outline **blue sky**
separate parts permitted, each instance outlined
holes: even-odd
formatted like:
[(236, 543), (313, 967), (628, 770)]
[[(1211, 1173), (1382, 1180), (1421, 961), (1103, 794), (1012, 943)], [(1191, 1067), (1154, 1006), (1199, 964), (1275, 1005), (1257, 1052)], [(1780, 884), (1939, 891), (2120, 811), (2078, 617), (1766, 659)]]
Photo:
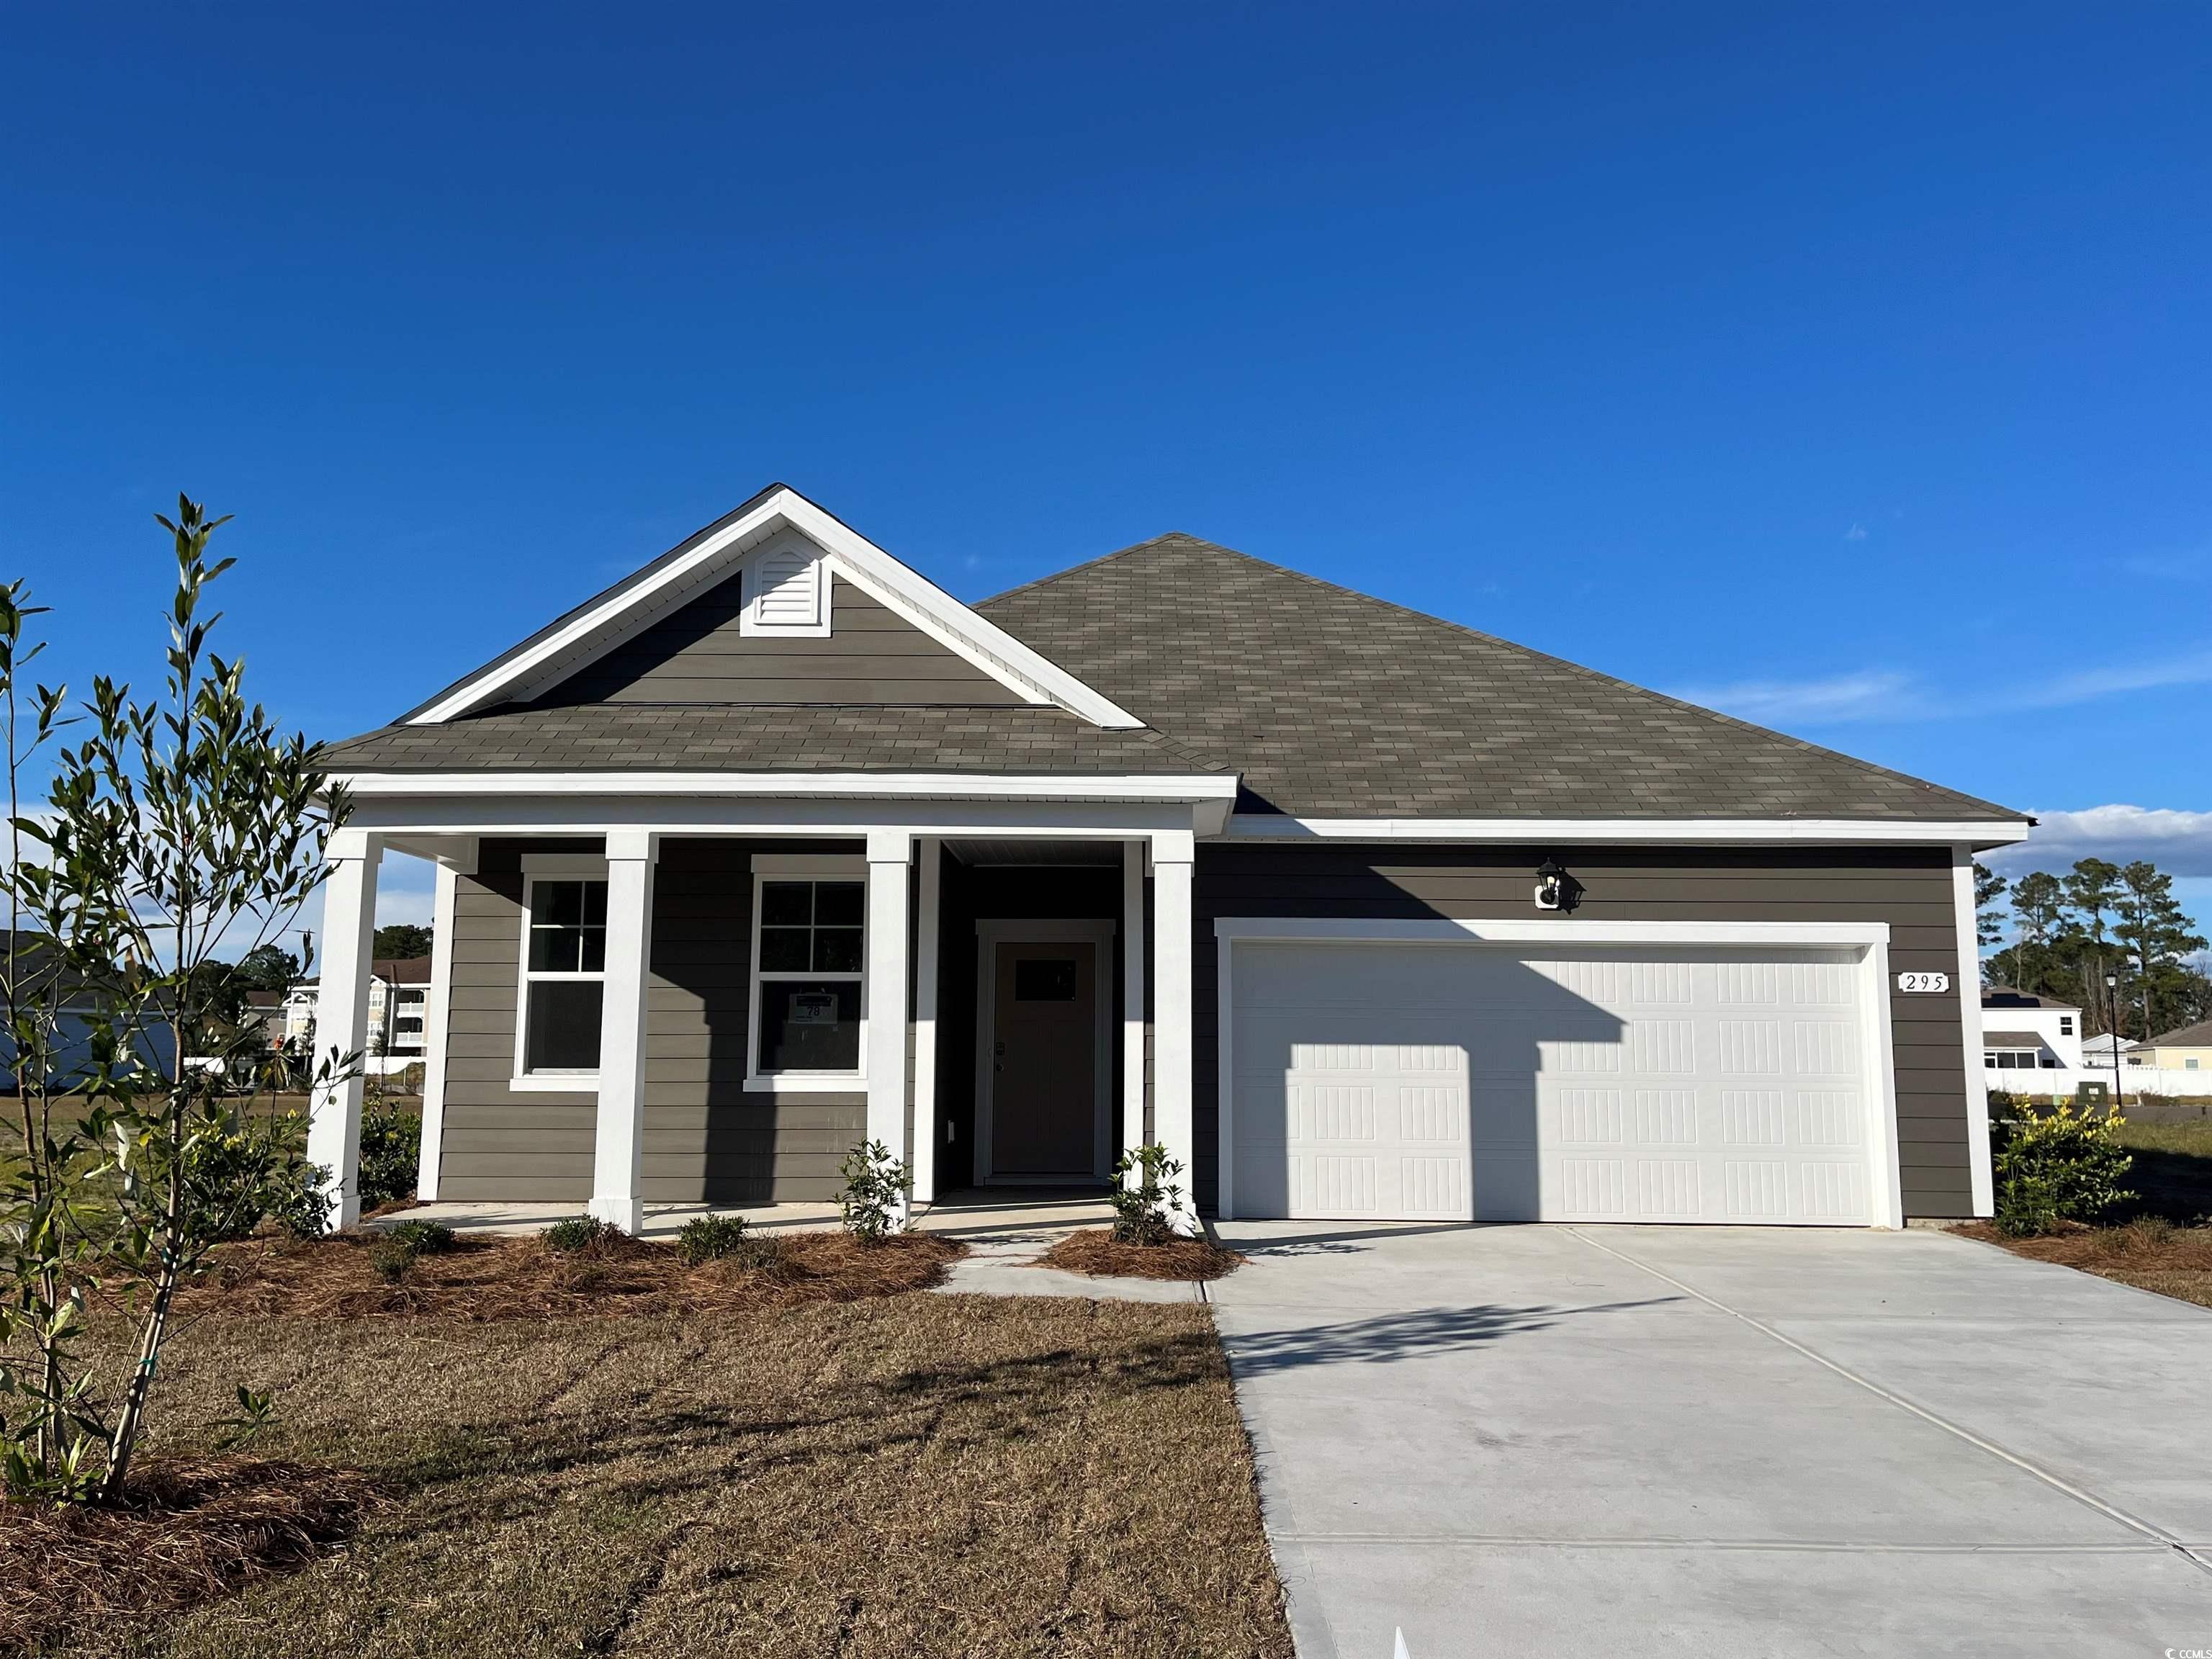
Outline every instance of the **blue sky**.
[[(167, 550), (149, 515), (183, 489), (233, 514), (223, 637), (264, 701), (318, 737), (374, 726), (777, 477), (793, 483), (961, 596), (975, 598), (1170, 528), (1189, 531), (2054, 818), (2037, 858), (2154, 850), (2212, 919), (2212, 471), (2207, 459), (2212, 12), (2198, 7), (1376, 7), (337, 9), (112, 5), (15, 9), (1, 65), (0, 468), (9, 568), (57, 608), (54, 672), (155, 672)], [(398, 872), (391, 914), (420, 911), (420, 873)]]

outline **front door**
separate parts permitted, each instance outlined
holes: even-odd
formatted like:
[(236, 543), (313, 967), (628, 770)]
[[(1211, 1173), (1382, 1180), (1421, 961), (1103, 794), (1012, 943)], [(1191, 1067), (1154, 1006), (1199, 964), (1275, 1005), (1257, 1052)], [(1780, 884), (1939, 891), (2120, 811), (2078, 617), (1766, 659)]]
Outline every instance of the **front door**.
[(1005, 941), (995, 944), (991, 1086), (990, 1171), (993, 1180), (1093, 1180), (1097, 1089), (1097, 949), (1091, 941), (1028, 943)]

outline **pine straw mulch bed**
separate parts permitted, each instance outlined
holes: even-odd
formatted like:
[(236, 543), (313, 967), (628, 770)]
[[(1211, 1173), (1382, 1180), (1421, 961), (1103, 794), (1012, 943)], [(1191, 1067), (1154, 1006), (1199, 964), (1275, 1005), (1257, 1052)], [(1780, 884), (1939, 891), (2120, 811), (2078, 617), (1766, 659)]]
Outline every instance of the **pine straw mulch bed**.
[(1178, 1238), (1164, 1243), (1148, 1245), (1117, 1242), (1109, 1229), (1088, 1229), (1068, 1234), (1037, 1259), (1036, 1265), (1098, 1277), (1121, 1277), (1176, 1280), (1212, 1280), (1233, 1272), (1246, 1258), (1203, 1238)]
[(2009, 1237), (1985, 1221), (1972, 1223), (1953, 1231), (2032, 1259), (2057, 1263), (2206, 1307), (2212, 1307), (2212, 1225), (2179, 1226), (2154, 1217), (2117, 1226), (2094, 1227), (2076, 1222), (2062, 1222), (2057, 1231), (2042, 1237)]
[(908, 1233), (865, 1244), (840, 1231), (751, 1235), (738, 1255), (687, 1267), (672, 1245), (613, 1235), (574, 1252), (555, 1251), (538, 1237), (459, 1237), (449, 1251), (417, 1255), (396, 1284), (381, 1279), (371, 1257), (384, 1234), (366, 1230), (306, 1242), (265, 1236), (217, 1248), (212, 1273), (179, 1297), (183, 1316), (325, 1317), (435, 1316), (476, 1322), (728, 1310), (861, 1299), (930, 1287), (966, 1247), (932, 1235)]
[(119, 1614), (157, 1613), (207, 1602), (261, 1577), (300, 1568), (354, 1533), (371, 1498), (371, 1481), (362, 1474), (328, 1467), (233, 1455), (146, 1460), (136, 1468), (125, 1505), (115, 1508), (65, 1507), (0, 1501), (0, 1650), (34, 1650), (76, 1627)]

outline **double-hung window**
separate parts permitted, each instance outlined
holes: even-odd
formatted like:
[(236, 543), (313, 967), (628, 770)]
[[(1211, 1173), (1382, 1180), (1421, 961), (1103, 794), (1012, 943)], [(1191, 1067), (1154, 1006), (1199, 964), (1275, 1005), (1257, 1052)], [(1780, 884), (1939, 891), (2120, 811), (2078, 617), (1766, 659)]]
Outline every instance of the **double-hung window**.
[(864, 974), (866, 895), (865, 860), (836, 857), (762, 857), (754, 860), (752, 1013), (750, 1081), (758, 1087), (851, 1087), (863, 1079)]
[(599, 1065), (606, 943), (607, 888), (603, 861), (550, 856), (526, 861), (520, 999), (518, 1012), (517, 1073), (523, 1078), (581, 1080), (595, 1078)]

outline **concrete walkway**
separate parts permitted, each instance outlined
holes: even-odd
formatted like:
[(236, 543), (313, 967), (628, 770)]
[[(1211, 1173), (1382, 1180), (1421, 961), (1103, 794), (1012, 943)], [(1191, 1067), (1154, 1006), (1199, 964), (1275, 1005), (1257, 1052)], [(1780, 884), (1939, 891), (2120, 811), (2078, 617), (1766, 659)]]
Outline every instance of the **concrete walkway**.
[(1422, 1228), (1319, 1223), (1224, 1224), (1221, 1234), (1253, 1261), (1210, 1289), (1261, 1461), (1263, 1502), (1303, 1659), (1389, 1659), (1400, 1626), (1413, 1659), (1468, 1656), (1969, 1654), (2158, 1656), (2169, 1648), (2212, 1648), (2212, 1441), (2203, 1431), (2212, 1375), (2212, 1313), (1939, 1233), (1566, 1227)]

